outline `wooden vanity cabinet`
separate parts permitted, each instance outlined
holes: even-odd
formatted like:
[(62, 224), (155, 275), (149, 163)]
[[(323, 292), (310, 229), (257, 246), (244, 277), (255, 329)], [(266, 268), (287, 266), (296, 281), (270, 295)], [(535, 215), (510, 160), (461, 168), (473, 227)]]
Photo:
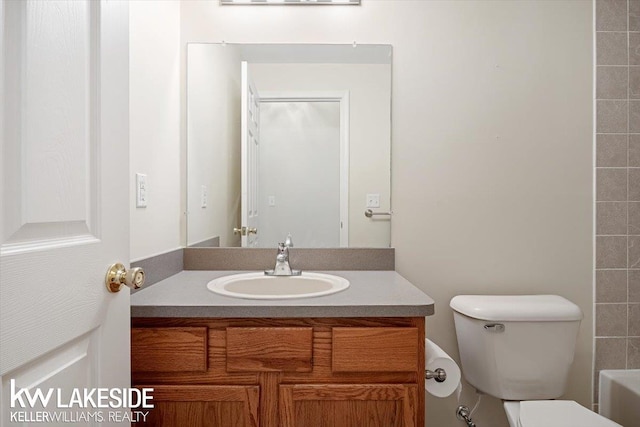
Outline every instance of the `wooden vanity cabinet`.
[(335, 427), (424, 426), (424, 318), (326, 318), (254, 319), (132, 318), (132, 379), (134, 387), (154, 387), (153, 400), (155, 407), (140, 425), (169, 427), (198, 426)]

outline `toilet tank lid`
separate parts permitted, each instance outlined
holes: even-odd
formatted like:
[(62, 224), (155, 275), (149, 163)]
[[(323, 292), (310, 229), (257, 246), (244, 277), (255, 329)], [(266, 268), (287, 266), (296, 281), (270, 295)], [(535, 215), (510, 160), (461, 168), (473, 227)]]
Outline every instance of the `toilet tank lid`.
[(490, 321), (574, 321), (581, 320), (583, 315), (579, 307), (570, 301), (558, 295), (460, 295), (453, 298), (450, 303), (450, 307), (457, 312), (476, 319)]

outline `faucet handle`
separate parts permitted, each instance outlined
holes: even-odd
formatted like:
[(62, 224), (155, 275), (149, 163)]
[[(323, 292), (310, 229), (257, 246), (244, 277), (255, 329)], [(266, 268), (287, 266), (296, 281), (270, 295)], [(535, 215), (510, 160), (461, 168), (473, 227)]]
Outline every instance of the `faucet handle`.
[(278, 243), (278, 253), (276, 257), (276, 264), (274, 270), (265, 270), (265, 275), (272, 276), (298, 276), (302, 274), (301, 270), (294, 270), (290, 268), (289, 261), (289, 247), (284, 243)]
[(288, 234), (285, 240), (284, 245), (287, 247), (291, 247), (295, 246), (293, 244), (291, 233), (288, 233)]

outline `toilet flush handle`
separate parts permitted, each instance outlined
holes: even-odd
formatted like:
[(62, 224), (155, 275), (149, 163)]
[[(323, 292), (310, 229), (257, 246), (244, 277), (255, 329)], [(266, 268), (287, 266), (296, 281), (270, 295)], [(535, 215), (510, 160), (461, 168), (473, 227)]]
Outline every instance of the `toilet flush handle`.
[(484, 325), (484, 329), (491, 332), (500, 333), (505, 331), (505, 327), (504, 324), (498, 323), (489, 323)]

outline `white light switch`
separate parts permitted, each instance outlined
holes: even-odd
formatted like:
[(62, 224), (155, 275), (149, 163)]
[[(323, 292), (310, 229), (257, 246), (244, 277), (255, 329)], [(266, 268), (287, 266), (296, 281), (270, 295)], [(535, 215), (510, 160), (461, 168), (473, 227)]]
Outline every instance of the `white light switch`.
[(206, 208), (207, 206), (207, 187), (204, 185), (202, 185), (201, 188), (201, 208)]
[(369, 208), (379, 208), (380, 206), (380, 195), (378, 194), (367, 194), (366, 197), (366, 207)]
[(275, 196), (269, 196), (268, 199), (268, 204), (270, 207), (274, 207), (276, 204)]
[(147, 174), (137, 173), (136, 176), (136, 208), (143, 208), (147, 207), (147, 196), (148, 192), (147, 181)]

